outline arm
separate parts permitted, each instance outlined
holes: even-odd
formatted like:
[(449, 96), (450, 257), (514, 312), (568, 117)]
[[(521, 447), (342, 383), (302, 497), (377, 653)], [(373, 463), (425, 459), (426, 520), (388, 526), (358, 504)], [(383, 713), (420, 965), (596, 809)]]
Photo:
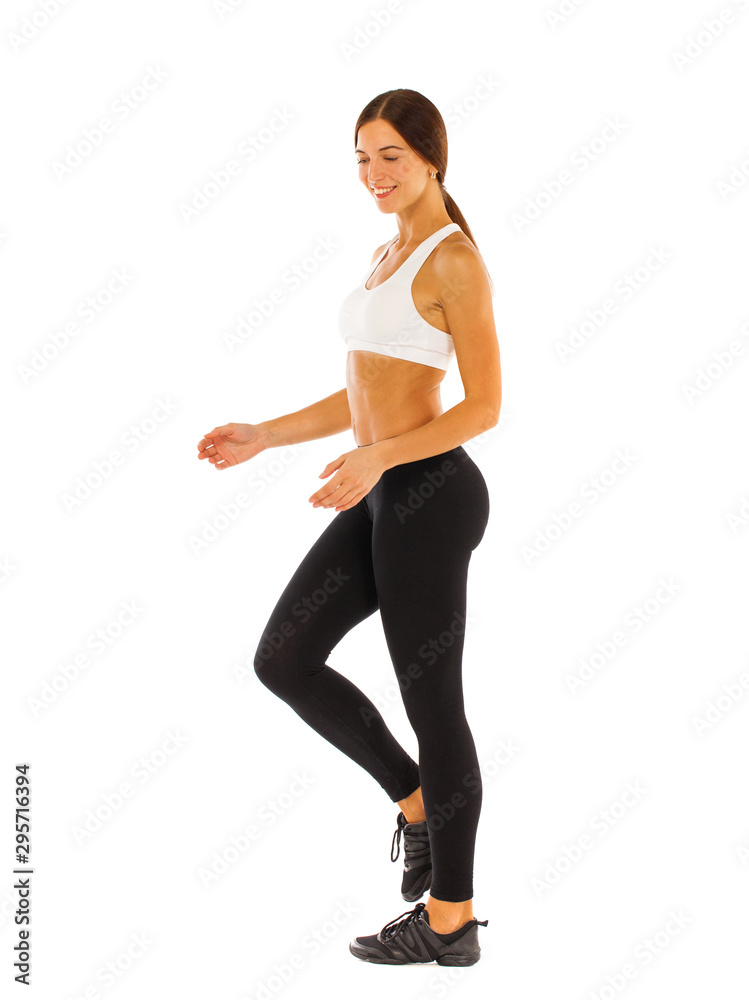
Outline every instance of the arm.
[(501, 405), (501, 376), (498, 341), (494, 322), (490, 288), (482, 260), (473, 248), (459, 244), (447, 245), (435, 254), (435, 273), (442, 291), (439, 298), (452, 336), (466, 398), (427, 423), (406, 433), (379, 441), (369, 447), (375, 450), (385, 469), (442, 453), (460, 445), (497, 424)]
[(336, 434), (351, 428), (351, 416), (346, 389), (344, 388), (302, 409), (258, 424), (257, 428), (261, 431), (264, 449), (299, 443)]

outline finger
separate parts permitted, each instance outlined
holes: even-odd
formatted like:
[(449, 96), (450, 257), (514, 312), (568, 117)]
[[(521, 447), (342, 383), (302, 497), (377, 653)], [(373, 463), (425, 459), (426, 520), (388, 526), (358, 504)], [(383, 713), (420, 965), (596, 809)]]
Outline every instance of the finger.
[(357, 488), (353, 487), (349, 487), (343, 484), (340, 489), (336, 491), (333, 495), (329, 495), (326, 502), (322, 505), (326, 507), (335, 507), (340, 504), (346, 504), (352, 497), (356, 495)]
[(324, 478), (332, 474), (335, 470), (339, 468), (342, 463), (342, 456), (340, 456), (328, 463), (321, 473), (319, 474), (319, 478)]
[(323, 498), (329, 494), (331, 490), (331, 484), (327, 484), (323, 487), (322, 487), (314, 493), (308, 498), (309, 502), (316, 503), (320, 502)]
[(356, 504), (368, 491), (360, 484), (353, 484), (347, 487), (346, 492), (339, 493), (335, 498), (335, 505), (342, 505), (346, 509)]
[(364, 494), (360, 490), (360, 492), (353, 494), (353, 496), (342, 505), (335, 508), (337, 512), (342, 510), (346, 510), (356, 505)]
[(214, 448), (217, 440), (219, 440), (218, 436), (214, 437), (207, 433), (203, 439), (202, 437), (198, 443), (198, 447), (201, 451), (205, 451), (209, 448)]
[(325, 499), (335, 492), (339, 484), (331, 483), (327, 484), (309, 498), (313, 505), (322, 504)]

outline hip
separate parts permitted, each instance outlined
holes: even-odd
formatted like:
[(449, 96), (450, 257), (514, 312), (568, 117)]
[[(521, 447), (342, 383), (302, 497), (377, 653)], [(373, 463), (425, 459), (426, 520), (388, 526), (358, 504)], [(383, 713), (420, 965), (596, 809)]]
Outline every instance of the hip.
[(442, 453), (389, 467), (370, 491), (360, 502), (373, 521), (386, 521), (402, 531), (412, 530), (430, 535), (441, 542), (467, 541), (473, 549), (482, 538), (488, 521), (490, 506), (488, 488), (482, 472), (463, 446), (459, 445)]

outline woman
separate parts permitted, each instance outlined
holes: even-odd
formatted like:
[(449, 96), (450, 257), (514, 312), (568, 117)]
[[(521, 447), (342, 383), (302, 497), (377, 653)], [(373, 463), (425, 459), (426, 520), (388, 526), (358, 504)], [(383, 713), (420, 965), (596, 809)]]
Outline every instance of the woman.
[[(469, 559), (483, 537), (490, 510), (485, 478), (461, 445), (497, 424), (501, 401), (501, 374), (488, 275), (465, 220), (443, 185), (448, 150), (444, 120), (435, 106), (419, 92), (399, 88), (379, 95), (361, 113), (354, 132), (359, 178), (381, 213), (396, 216), (399, 235), (375, 252), (367, 278), (344, 300), (340, 315), (340, 332), (347, 346), (346, 387), (304, 409), (255, 425), (232, 423), (212, 429), (199, 443), (199, 457), (224, 470), (265, 450), (352, 430), (357, 447), (338, 456), (320, 474), (328, 480), (308, 501), (336, 514), (297, 568), (275, 607), (256, 650), (255, 669), (258, 678), (314, 729), (370, 773), (400, 810), (392, 847), (404, 835), (403, 899), (414, 901), (431, 887), (429, 899), (384, 926), (379, 934), (355, 938), (349, 950), (362, 960), (395, 965), (436, 961), (443, 965), (472, 965), (480, 958), (477, 927), (472, 908), (474, 847), (483, 791), (474, 741), (464, 713), (461, 671)], [(399, 746), (369, 697), (325, 662), (331, 650), (352, 627), (378, 610), (408, 716), (419, 741), (419, 764)], [(443, 413), (438, 389), (454, 353), (466, 398)], [(316, 591), (324, 596), (306, 616), (299, 614), (300, 603)]]

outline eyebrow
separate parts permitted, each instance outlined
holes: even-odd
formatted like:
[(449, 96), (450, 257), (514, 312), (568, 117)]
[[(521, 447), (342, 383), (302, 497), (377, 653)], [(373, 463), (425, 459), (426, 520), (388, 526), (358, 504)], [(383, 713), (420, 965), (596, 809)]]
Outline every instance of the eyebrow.
[[(379, 151), (383, 151), (389, 149), (398, 149), (402, 150), (405, 148), (395, 145), (388, 145), (390, 146), (381, 147)], [(356, 149), (354, 153), (363, 153), (366, 155), (365, 151), (360, 149)]]

